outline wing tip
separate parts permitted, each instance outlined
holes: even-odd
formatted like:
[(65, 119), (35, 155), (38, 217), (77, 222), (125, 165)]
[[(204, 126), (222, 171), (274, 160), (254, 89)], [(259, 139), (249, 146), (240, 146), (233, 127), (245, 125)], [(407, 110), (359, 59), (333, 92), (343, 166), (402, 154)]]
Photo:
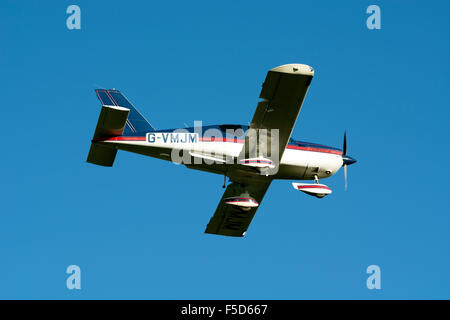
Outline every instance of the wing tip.
[(301, 75), (314, 76), (314, 69), (310, 66), (303, 64), (286, 64), (277, 67), (270, 70), (271, 71), (282, 73)]
[(246, 232), (245, 232), (241, 234), (237, 234), (227, 233), (216, 231), (218, 232), (209, 231), (205, 230), (204, 233), (206, 234), (210, 234), (212, 235), (229, 237), (240, 238), (245, 236)]

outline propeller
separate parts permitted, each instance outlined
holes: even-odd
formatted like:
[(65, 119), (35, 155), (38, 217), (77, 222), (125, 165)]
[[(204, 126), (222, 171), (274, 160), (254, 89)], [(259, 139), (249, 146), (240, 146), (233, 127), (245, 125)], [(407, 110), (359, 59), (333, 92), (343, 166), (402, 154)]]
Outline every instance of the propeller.
[(345, 190), (346, 192), (348, 188), (347, 175), (347, 166), (348, 165), (344, 164), (344, 172), (345, 186)]
[(347, 142), (346, 131), (344, 131), (344, 135), (343, 148), (343, 155), (345, 156), (347, 152)]
[(342, 156), (343, 162), (344, 171), (345, 187), (346, 192), (348, 187), (347, 178), (347, 166), (352, 164), (356, 162), (357, 161), (353, 158), (349, 156), (347, 156), (347, 141), (346, 130), (344, 133), (343, 148), (343, 152)]

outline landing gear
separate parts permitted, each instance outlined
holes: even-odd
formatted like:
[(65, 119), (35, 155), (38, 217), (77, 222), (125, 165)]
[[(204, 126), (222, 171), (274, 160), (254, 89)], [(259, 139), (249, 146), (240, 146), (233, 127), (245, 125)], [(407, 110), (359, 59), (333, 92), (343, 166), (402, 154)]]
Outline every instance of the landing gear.
[(222, 187), (222, 188), (226, 188), (226, 177), (228, 176), (224, 175), (224, 183)]
[(317, 175), (314, 175), (314, 182), (315, 184), (319, 184), (319, 180)]
[(263, 168), (260, 168), (260, 173), (265, 175), (266, 177), (269, 176), (269, 168), (267, 167)]

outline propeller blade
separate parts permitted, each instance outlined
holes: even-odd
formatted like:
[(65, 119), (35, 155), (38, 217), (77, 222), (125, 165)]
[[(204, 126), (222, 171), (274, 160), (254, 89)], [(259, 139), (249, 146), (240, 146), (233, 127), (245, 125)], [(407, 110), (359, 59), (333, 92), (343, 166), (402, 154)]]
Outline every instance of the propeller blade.
[(345, 186), (345, 190), (346, 192), (348, 187), (347, 180), (347, 165), (344, 165), (344, 172)]
[(344, 135), (343, 148), (343, 155), (345, 156), (347, 153), (347, 144), (346, 131), (344, 131)]

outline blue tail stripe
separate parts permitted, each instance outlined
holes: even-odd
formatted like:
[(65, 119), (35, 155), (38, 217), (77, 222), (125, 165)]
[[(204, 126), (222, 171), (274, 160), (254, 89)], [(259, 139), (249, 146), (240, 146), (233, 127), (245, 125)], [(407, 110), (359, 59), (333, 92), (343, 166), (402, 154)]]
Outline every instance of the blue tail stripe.
[(132, 135), (140, 133), (144, 133), (156, 130), (154, 128), (142, 115), (129, 101), (121, 92), (117, 90), (113, 90), (97, 89), (96, 91), (99, 98), (104, 105), (106, 104), (115, 105), (123, 107), (130, 109), (126, 127), (124, 131), (123, 135)]
[(114, 103), (105, 91), (106, 90), (96, 90), (96, 92), (100, 101), (101, 101), (102, 105), (115, 105)]

